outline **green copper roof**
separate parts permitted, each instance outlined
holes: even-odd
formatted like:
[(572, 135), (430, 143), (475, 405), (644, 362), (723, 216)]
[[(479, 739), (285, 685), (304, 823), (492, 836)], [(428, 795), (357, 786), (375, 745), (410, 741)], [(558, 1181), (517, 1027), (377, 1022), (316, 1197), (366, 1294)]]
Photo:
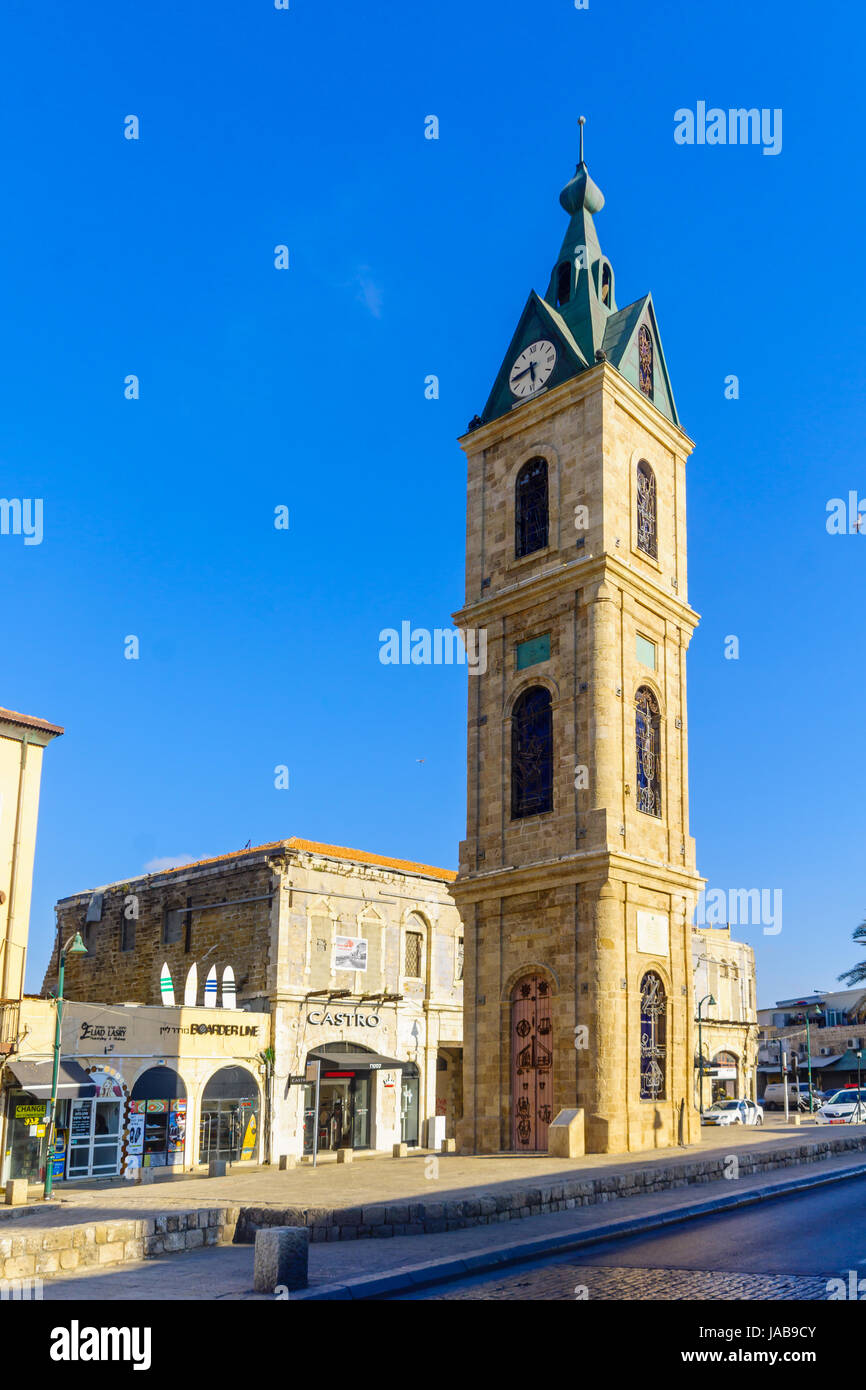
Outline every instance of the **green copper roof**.
[(616, 305), (613, 267), (601, 248), (593, 218), (605, 205), (604, 195), (592, 179), (583, 158), (581, 130), (581, 158), (572, 177), (563, 189), (559, 200), (570, 220), (543, 299), (532, 291), (481, 418), (483, 424), (519, 406), (507, 383), (512, 364), (523, 348), (541, 337), (554, 342), (558, 349), (557, 365), (546, 385), (546, 390), (589, 368), (604, 357), (639, 390), (638, 342), (641, 329), (645, 327), (652, 343), (653, 377), (652, 403), (672, 422), (679, 424), (651, 298), (648, 294), (620, 311)]

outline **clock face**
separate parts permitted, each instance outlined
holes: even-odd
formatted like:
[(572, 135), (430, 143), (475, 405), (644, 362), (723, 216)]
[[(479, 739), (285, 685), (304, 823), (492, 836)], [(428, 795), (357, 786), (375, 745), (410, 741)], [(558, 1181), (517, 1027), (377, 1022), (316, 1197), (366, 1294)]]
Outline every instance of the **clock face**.
[(520, 398), (528, 397), (541, 388), (551, 375), (556, 362), (557, 355), (555, 345), (547, 340), (538, 340), (524, 349), (514, 362), (509, 375), (509, 385), (513, 394)]

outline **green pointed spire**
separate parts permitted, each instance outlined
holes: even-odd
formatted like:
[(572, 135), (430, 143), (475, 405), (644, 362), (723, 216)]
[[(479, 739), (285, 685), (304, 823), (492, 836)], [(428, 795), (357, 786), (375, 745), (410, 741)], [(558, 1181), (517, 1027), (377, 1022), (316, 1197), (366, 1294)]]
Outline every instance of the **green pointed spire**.
[(613, 269), (601, 249), (592, 216), (604, 208), (604, 195), (590, 176), (584, 157), (583, 142), (584, 117), (579, 117), (580, 145), (579, 159), (574, 175), (560, 193), (560, 204), (571, 217), (545, 298), (564, 318), (589, 363), (593, 363), (602, 347), (607, 321), (611, 313), (616, 312)]

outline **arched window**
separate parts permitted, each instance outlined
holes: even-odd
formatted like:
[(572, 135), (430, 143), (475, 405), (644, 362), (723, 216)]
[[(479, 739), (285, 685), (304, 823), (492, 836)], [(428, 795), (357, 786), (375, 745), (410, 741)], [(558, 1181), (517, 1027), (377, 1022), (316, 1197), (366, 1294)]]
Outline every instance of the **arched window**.
[(656, 560), (658, 549), (657, 532), (657, 509), (656, 482), (653, 470), (645, 460), (638, 462), (636, 479), (637, 491), (637, 547)]
[(534, 458), (523, 465), (517, 476), (515, 488), (515, 551), (518, 558), (547, 547), (548, 542), (548, 472), (546, 459)]
[(639, 380), (639, 388), (651, 401), (653, 397), (653, 378), (654, 374), (653, 361), (653, 345), (651, 336), (646, 325), (642, 325), (638, 334)]
[(533, 687), (523, 693), (516, 702), (512, 714), (512, 764), (511, 773), (512, 795), (512, 820), (552, 810), (553, 802), (553, 744), (551, 696), (544, 687)]
[(609, 308), (612, 306), (612, 273), (609, 264), (605, 262), (602, 268), (601, 299), (603, 304)]
[(640, 1057), (640, 1096), (642, 1100), (658, 1101), (666, 1099), (666, 994), (662, 980), (657, 973), (650, 971), (641, 980)]
[(561, 307), (569, 301), (571, 289), (571, 264), (567, 261), (559, 265), (556, 276), (556, 306)]
[(652, 690), (647, 687), (640, 687), (636, 695), (636, 724), (637, 810), (661, 818), (662, 810), (661, 785), (660, 714), (658, 702)]

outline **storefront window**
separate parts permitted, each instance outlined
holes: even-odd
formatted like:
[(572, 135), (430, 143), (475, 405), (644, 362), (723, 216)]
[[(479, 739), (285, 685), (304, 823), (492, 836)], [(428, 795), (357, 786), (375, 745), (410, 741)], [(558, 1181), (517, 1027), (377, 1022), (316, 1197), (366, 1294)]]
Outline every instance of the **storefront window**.
[[(47, 1145), (47, 1132), (46, 1115), (49, 1107), (47, 1103), (22, 1090), (15, 1090), (10, 1093), (7, 1113), (8, 1117), (6, 1156), (6, 1176), (11, 1179), (23, 1178), (35, 1183), (44, 1180)], [(57, 1119), (58, 1137), (68, 1123), (69, 1100), (59, 1100), (57, 1106)]]
[(259, 1105), (259, 1092), (255, 1077), (243, 1066), (222, 1067), (208, 1082), (203, 1093), (200, 1127), (199, 1162), (206, 1163), (213, 1159), (224, 1159), (231, 1162), (253, 1160), (256, 1151)]
[(187, 1098), (185, 1084), (177, 1072), (167, 1067), (153, 1067), (140, 1076), (133, 1087), (130, 1108), (129, 1130), (127, 1138), (128, 1166), (154, 1167), (183, 1165), (186, 1127)]

